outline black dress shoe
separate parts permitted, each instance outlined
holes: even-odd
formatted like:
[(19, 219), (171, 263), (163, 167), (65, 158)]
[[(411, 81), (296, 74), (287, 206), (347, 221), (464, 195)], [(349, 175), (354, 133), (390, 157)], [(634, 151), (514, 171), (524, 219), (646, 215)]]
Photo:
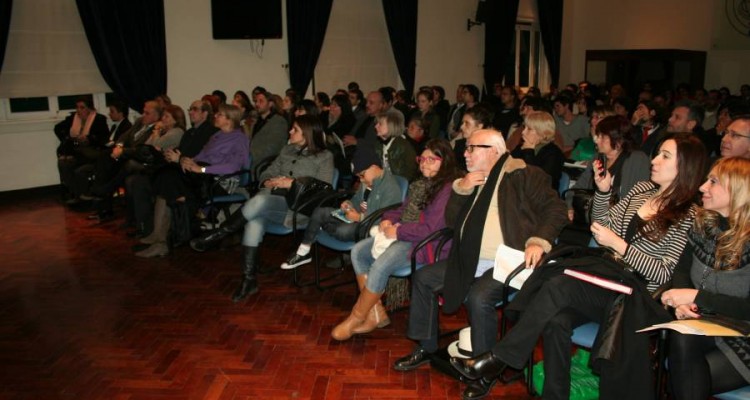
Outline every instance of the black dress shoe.
[(462, 395), (462, 400), (472, 400), (479, 399), (483, 398), (488, 395), (492, 388), (498, 380), (494, 379), (488, 380), (484, 378), (480, 378), (479, 380), (473, 381), (468, 382), (468, 384)]
[(450, 362), (453, 367), (463, 376), (472, 380), (477, 380), (481, 378), (493, 379), (500, 375), (507, 365), (491, 352), (487, 352), (477, 357), (467, 359), (451, 357)]
[(412, 353), (399, 359), (394, 363), (393, 368), (398, 371), (408, 371), (413, 370), (426, 363), (430, 363), (431, 359), (431, 354), (421, 347), (417, 347)]

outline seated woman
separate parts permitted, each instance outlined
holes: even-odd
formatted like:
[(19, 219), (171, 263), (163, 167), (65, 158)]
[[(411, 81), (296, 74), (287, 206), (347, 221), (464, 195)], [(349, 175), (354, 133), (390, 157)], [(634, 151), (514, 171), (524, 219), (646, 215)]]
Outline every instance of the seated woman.
[(417, 115), (427, 122), (427, 125), (429, 129), (427, 133), (430, 139), (434, 139), (439, 137), (441, 128), (440, 123), (440, 118), (437, 113), (434, 112), (433, 107), (433, 98), (434, 92), (430, 89), (425, 89), (418, 92), (416, 98), (416, 104), (417, 108), (413, 113), (413, 115)]
[[(595, 182), (598, 189), (594, 200), (592, 232), (599, 244), (612, 250), (614, 256), (647, 281), (644, 290), (625, 297), (641, 300), (660, 285), (670, 280), (675, 266), (686, 244), (686, 234), (692, 224), (696, 210), (693, 200), (698, 192), (706, 162), (705, 149), (699, 139), (690, 134), (675, 134), (664, 141), (652, 163), (650, 181), (640, 182), (614, 207), (610, 207), (613, 177), (608, 172), (603, 176), (596, 174)], [(545, 398), (568, 399), (570, 389), (570, 361), (571, 337), (573, 329), (589, 321), (604, 323), (614, 300), (619, 298), (618, 293), (568, 276), (552, 266), (546, 266), (534, 272), (531, 277), (546, 276), (541, 285), (529, 286), (527, 282), (509, 307), (521, 312), (521, 318), (491, 351), (471, 359), (451, 359), (452, 365), (465, 376), (474, 380), (463, 395), (469, 397), (488, 392), (498, 374), (506, 365), (518, 369), (523, 368), (541, 335), (543, 339), (545, 382), (543, 392)], [(617, 354), (617, 362), (611, 362), (601, 369), (600, 391), (603, 398), (609, 398), (613, 392), (621, 393), (620, 398), (642, 398), (652, 393), (647, 338), (635, 335), (636, 326), (630, 331), (622, 327), (620, 340), (631, 345), (627, 354)], [(607, 273), (626, 272), (610, 265), (604, 257), (593, 266), (601, 266), (599, 270), (618, 269)], [(646, 314), (648, 303), (640, 302), (641, 308), (630, 313)], [(604, 169), (595, 161), (596, 172)], [(555, 275), (545, 271), (559, 271)]]
[(164, 107), (161, 119), (155, 126), (145, 144), (151, 146), (158, 151), (160, 151), (174, 148), (178, 146), (186, 128), (186, 121), (183, 109), (179, 106), (170, 104)]
[(417, 166), (415, 161), (416, 155), (413, 148), (403, 136), (405, 128), (403, 114), (395, 110), (388, 110), (388, 111), (377, 114), (375, 128), (378, 140), (375, 145), (375, 151), (383, 160), (383, 167), (395, 175), (399, 175), (410, 181), (414, 180), (417, 176)]
[[(375, 259), (371, 253), (376, 239), (371, 237), (358, 242), (352, 250), (352, 262), (360, 292), (359, 298), (348, 318), (332, 330), (332, 337), (337, 340), (346, 340), (354, 334), (367, 333), (378, 327), (388, 326), (390, 321), (380, 300), (384, 292), (390, 275), (398, 269), (409, 267), (414, 246), (430, 234), (445, 227), (444, 213), (452, 188), (452, 182), (460, 176), (456, 167), (452, 149), (445, 139), (431, 139), (418, 159), (422, 177), (411, 184), (409, 190), (409, 196), (399, 208), (385, 212), (379, 225), (379, 230), (386, 238), (397, 240), (386, 248), (384, 252)], [(417, 262), (422, 265), (435, 263), (435, 257), (430, 244), (421, 249), (417, 256)], [(447, 256), (450, 246), (445, 246), (440, 256)]]
[(216, 244), (227, 235), (244, 227), (244, 233), (242, 241), (244, 247), (243, 280), (231, 299), (237, 303), (247, 296), (258, 292), (256, 277), (258, 257), (258, 247), (263, 238), (266, 223), (286, 223), (289, 219), (291, 212), (283, 195), (272, 194), (273, 189), (289, 189), (297, 177), (309, 176), (332, 184), (333, 174), (333, 157), (325, 148), (323, 132), (319, 119), (315, 116), (303, 115), (296, 118), (289, 133), (289, 144), (284, 147), (279, 155), (267, 169), (260, 174), (261, 191), (246, 202), (241, 209), (231, 214), (221, 226), (201, 237), (190, 242), (191, 247), (197, 251), (204, 251)]
[[(750, 320), (750, 218), (750, 161), (742, 158), (719, 159), (701, 188), (704, 209), (698, 213), (693, 227), (688, 234), (688, 244), (675, 270), (672, 289), (665, 292), (661, 298), (663, 304), (674, 308), (677, 319), (700, 318), (701, 314), (717, 314), (741, 320)], [(745, 354), (750, 345), (750, 339), (739, 337), (712, 337), (682, 334), (670, 331), (669, 362), (673, 396), (677, 399), (708, 399), (711, 395), (736, 389), (750, 384), (750, 365)]]
[[(596, 119), (594, 114), (591, 125), (595, 126), (594, 140), (599, 153), (603, 154), (607, 159), (606, 167), (609, 175), (613, 176), (612, 185), (612, 194), (610, 198), (613, 204), (626, 195), (636, 183), (648, 179), (649, 173), (649, 159), (647, 155), (639, 150), (632, 150), (633, 143), (629, 136), (630, 124), (626, 118), (614, 115), (600, 120)], [(570, 189), (594, 189), (594, 178), (593, 163), (589, 163), (586, 169)], [(573, 202), (574, 192), (571, 190), (566, 193), (565, 199), (568, 206), (568, 217), (572, 222), (574, 217)]]
[(145, 258), (162, 257), (170, 253), (167, 242), (171, 221), (171, 205), (188, 202), (196, 209), (206, 200), (202, 188), (207, 184), (212, 184), (215, 175), (228, 174), (249, 167), (249, 141), (240, 127), (240, 119), (242, 115), (240, 109), (234, 106), (222, 104), (214, 119), (214, 126), (220, 129), (194, 158), (186, 157), (180, 158), (180, 151), (165, 152), (165, 156), (169, 162), (180, 162), (181, 170), (174, 168), (163, 168), (154, 178), (153, 187), (156, 198), (154, 204), (154, 227), (151, 234), (139, 241), (150, 246), (136, 253), (136, 256)]
[(337, 240), (354, 242), (359, 223), (373, 212), (401, 201), (401, 191), (398, 183), (392, 173), (382, 170), (382, 161), (369, 147), (362, 147), (355, 152), (352, 165), (356, 176), (360, 177), (360, 185), (358, 190), (352, 198), (341, 203), (339, 214), (345, 216), (345, 221), (332, 214), (336, 209), (332, 207), (321, 206), (314, 210), (307, 226), (301, 243), (295, 253), (289, 256), (287, 261), (281, 265), (281, 269), (292, 269), (311, 262), (312, 258), (310, 251), (312, 245), (315, 241), (319, 231), (322, 229)]
[(559, 183), (565, 158), (559, 147), (554, 143), (555, 135), (555, 120), (549, 113), (541, 111), (535, 111), (528, 114), (524, 119), (524, 129), (522, 133), (523, 141), (510, 153), (513, 157), (523, 159), (527, 164), (537, 166), (543, 170), (550, 176), (553, 189), (557, 191), (559, 187)]

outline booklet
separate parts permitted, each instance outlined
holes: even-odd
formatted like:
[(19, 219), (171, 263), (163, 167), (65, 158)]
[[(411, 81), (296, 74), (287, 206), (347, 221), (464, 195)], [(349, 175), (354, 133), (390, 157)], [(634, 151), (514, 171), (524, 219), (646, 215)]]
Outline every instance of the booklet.
[(339, 208), (331, 212), (331, 216), (335, 217), (340, 220), (346, 223), (351, 223), (354, 221), (349, 220), (344, 212), (344, 211)]
[(684, 334), (708, 336), (714, 336), (737, 337), (750, 336), (750, 323), (745, 321), (733, 320), (727, 324), (726, 318), (718, 318), (708, 316), (698, 319), (693, 319), (677, 320), (666, 323), (658, 324), (636, 331), (643, 332), (662, 329), (671, 329)]
[[(507, 278), (516, 268), (525, 263), (525, 252), (517, 250), (503, 244), (500, 244), (496, 252), (495, 262), (493, 274), (494, 279), (501, 282), (506, 283)], [(513, 288), (520, 289), (525, 282), (532, 273), (534, 268), (527, 268), (514, 277), (514, 279), (508, 284)]]
[(632, 288), (621, 283), (594, 275), (571, 269), (565, 269), (563, 273), (580, 280), (611, 290), (629, 295), (633, 292)]

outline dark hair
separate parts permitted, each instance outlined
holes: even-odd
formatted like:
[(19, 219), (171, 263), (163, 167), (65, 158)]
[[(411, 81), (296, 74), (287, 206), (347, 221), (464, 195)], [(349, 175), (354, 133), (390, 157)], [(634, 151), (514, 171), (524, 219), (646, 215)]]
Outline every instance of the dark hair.
[(335, 103), (341, 108), (342, 112), (342, 117), (348, 115), (353, 115), (352, 106), (349, 100), (348, 96), (339, 94), (332, 96), (331, 103)]
[[(246, 109), (248, 109), (252, 108), (251, 103), (252, 105), (252, 102), (247, 94), (242, 90), (239, 90), (235, 92), (234, 97), (240, 96), (240, 98), (244, 100), (246, 102), (245, 105)], [(249, 107), (247, 106), (250, 105)]]
[[(252, 103), (249, 100), (244, 92), (243, 91), (241, 95), (240, 93), (240, 98), (236, 100), (235, 101), (244, 108), (244, 111), (242, 115), (242, 119), (246, 119), (249, 116), (253, 109)], [(239, 95), (235, 92), (235, 96)], [(244, 93), (244, 97), (242, 96)]]
[(614, 106), (618, 104), (625, 108), (629, 118), (632, 114), (635, 106), (633, 100), (626, 96), (620, 96), (615, 99), (614, 100), (612, 104)]
[(535, 111), (544, 111), (552, 114), (552, 109), (549, 104), (547, 100), (541, 97), (531, 97), (527, 96), (522, 100), (522, 104), (530, 108)]
[(212, 92), (212, 95), (217, 96), (219, 99), (221, 103), (226, 103), (227, 98), (226, 94), (222, 91), (217, 89)]
[(424, 118), (418, 113), (414, 113), (410, 119), (408, 121), (406, 125), (408, 129), (408, 126), (412, 123), (414, 123), (421, 129), (425, 132), (429, 131), (430, 125), (430, 121), (428, 118)]
[(79, 96), (78, 98), (77, 96), (75, 103), (83, 103), (86, 108), (90, 110), (94, 110), (93, 98), (90, 96)]
[(108, 105), (108, 106), (113, 108), (123, 115), (124, 118), (127, 119), (129, 111), (128, 107), (123, 101), (119, 100), (112, 100)]
[(309, 115), (318, 116), (320, 115), (320, 111), (314, 101), (309, 99), (303, 99), (299, 104), (295, 104), (293, 108), (293, 115), (295, 110), (301, 109), (305, 109), (305, 115)]
[[(363, 92), (360, 89), (356, 88), (358, 89), (349, 90), (348, 93), (354, 93), (356, 96), (360, 105), (362, 104), (364, 100), (364, 96)], [(352, 106), (351, 102), (350, 104), (350, 108)]]
[(494, 118), (494, 113), (491, 107), (483, 103), (479, 103), (465, 111), (464, 115), (468, 115), (478, 123), (482, 123), (483, 129), (490, 129), (492, 126), (492, 122)]
[(575, 100), (572, 93), (568, 91), (562, 91), (554, 100), (553, 104), (555, 103), (559, 103), (564, 106), (568, 108), (568, 110), (572, 111)]
[(316, 99), (325, 106), (330, 106), (330, 101), (331, 103), (329, 96), (324, 92), (317, 92), (316, 95)]
[(170, 97), (166, 94), (161, 94), (155, 97), (155, 99), (157, 101), (161, 99), (164, 104), (167, 105), (172, 104), (172, 101)]
[(659, 148), (668, 140), (675, 140), (677, 149), (677, 175), (673, 182), (664, 190), (657, 200), (658, 204), (658, 211), (652, 219), (639, 228), (640, 232), (649, 239), (656, 242), (665, 236), (670, 226), (676, 224), (688, 215), (692, 206), (695, 202), (698, 190), (704, 179), (708, 159), (705, 147), (700, 139), (695, 134), (682, 132), (666, 135)]
[(200, 111), (202, 112), (206, 112), (207, 113), (207, 117), (206, 119), (208, 123), (209, 121), (209, 125), (213, 125), (214, 115), (214, 110), (212, 105), (209, 101), (205, 100), (199, 100), (201, 105), (200, 107)]
[(218, 112), (218, 107), (220, 103), (220, 101), (219, 97), (214, 95), (209, 94), (205, 94), (207, 95), (202, 96), (201, 101), (208, 102), (211, 106), (212, 110), (212, 114)]
[(705, 114), (705, 109), (699, 104), (691, 100), (681, 100), (674, 105), (674, 109), (682, 107), (688, 109), (688, 115), (687, 117), (688, 121), (696, 121), (696, 128), (701, 127)]
[(176, 127), (182, 128), (183, 132), (186, 128), (186, 121), (185, 114), (183, 110), (180, 106), (170, 104), (166, 105), (163, 112), (165, 113), (169, 113), (173, 118), (176, 122)]
[(262, 93), (267, 91), (264, 87), (260, 86), (255, 86), (252, 91), (253, 95), (255, 95), (259, 93)]
[(618, 149), (626, 156), (631, 150), (633, 144), (630, 133), (631, 127), (630, 121), (625, 117), (618, 115), (612, 115), (604, 118), (597, 124), (595, 132), (599, 135), (609, 136), (611, 148)]
[(476, 85), (470, 84), (465, 84), (464, 83), (463, 88), (467, 90), (472, 97), (473, 97), (475, 102), (479, 102), (480, 98), (480, 94), (479, 90)]
[(382, 87), (378, 89), (378, 91), (382, 97), (383, 102), (389, 104), (393, 102), (393, 88), (389, 87)]
[(305, 139), (305, 146), (310, 154), (316, 154), (326, 150), (326, 147), (323, 128), (320, 120), (317, 116), (309, 115), (301, 115), (295, 119), (294, 123), (299, 126)]
[(532, 97), (541, 97), (541, 92), (539, 88), (533, 86), (528, 88), (526, 94), (525, 98)]
[(445, 90), (442, 86), (436, 85), (434, 86), (432, 86), (432, 90), (438, 93), (439, 96), (441, 100), (445, 98)]
[(462, 175), (457, 166), (455, 153), (447, 140), (440, 138), (436, 138), (428, 141), (425, 145), (425, 150), (429, 150), (442, 159), (440, 168), (435, 176), (431, 178), (421, 178), (427, 180), (424, 196), (418, 204), (418, 209), (423, 210), (430, 203), (431, 203), (444, 186)]
[(353, 81), (348, 83), (347, 88), (349, 91), (360, 90), (359, 84), (357, 82)]

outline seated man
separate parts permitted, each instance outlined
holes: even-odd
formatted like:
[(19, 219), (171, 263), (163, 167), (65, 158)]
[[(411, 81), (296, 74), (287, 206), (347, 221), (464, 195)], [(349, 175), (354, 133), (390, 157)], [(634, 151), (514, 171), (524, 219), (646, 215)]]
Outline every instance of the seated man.
[(76, 102), (76, 111), (72, 113), (63, 121), (55, 125), (54, 132), (61, 142), (57, 150), (58, 160), (58, 166), (61, 182), (68, 191), (69, 197), (68, 205), (79, 202), (79, 197), (86, 189), (87, 180), (76, 179), (76, 171), (84, 165), (95, 163), (100, 151), (106, 143), (109, 133), (105, 116), (96, 112), (90, 99), (86, 98), (79, 98)]
[[(438, 350), (438, 300), (434, 292), (443, 292), (445, 313), (454, 313), (465, 301), (471, 325), (471, 344), (474, 355), (490, 349), (496, 342), (498, 327), (496, 304), (502, 299), (502, 283), (493, 278), (493, 268), (496, 251), (500, 243), (525, 252), (526, 266), (530, 268), (537, 265), (567, 222), (566, 206), (550, 185), (549, 176), (540, 169), (513, 158), (508, 153), (501, 133), (493, 130), (479, 130), (469, 138), (465, 153), (469, 173), (463, 178), (456, 180), (453, 185), (453, 192), (446, 208), (446, 223), (454, 229), (453, 245), (448, 259), (420, 269), (414, 276), (407, 336), (420, 342), (414, 351), (394, 363), (394, 369), (401, 371), (411, 370), (430, 361), (430, 354)], [(481, 380), (471, 383), (466, 390), (474, 395), (488, 392), (491, 387), (484, 387)]]
[(342, 241), (356, 241), (355, 235), (360, 221), (373, 212), (401, 201), (401, 191), (397, 181), (389, 171), (383, 170), (382, 159), (375, 154), (369, 147), (363, 147), (355, 153), (353, 163), (354, 174), (360, 177), (362, 185), (352, 199), (342, 202), (340, 209), (342, 213), (349, 222), (345, 222), (330, 214), (336, 209), (332, 207), (317, 207), (313, 213), (306, 229), (301, 243), (296, 252), (289, 257), (286, 262), (281, 265), (281, 269), (292, 269), (308, 263), (313, 259), (310, 250), (321, 228), (335, 238)]

